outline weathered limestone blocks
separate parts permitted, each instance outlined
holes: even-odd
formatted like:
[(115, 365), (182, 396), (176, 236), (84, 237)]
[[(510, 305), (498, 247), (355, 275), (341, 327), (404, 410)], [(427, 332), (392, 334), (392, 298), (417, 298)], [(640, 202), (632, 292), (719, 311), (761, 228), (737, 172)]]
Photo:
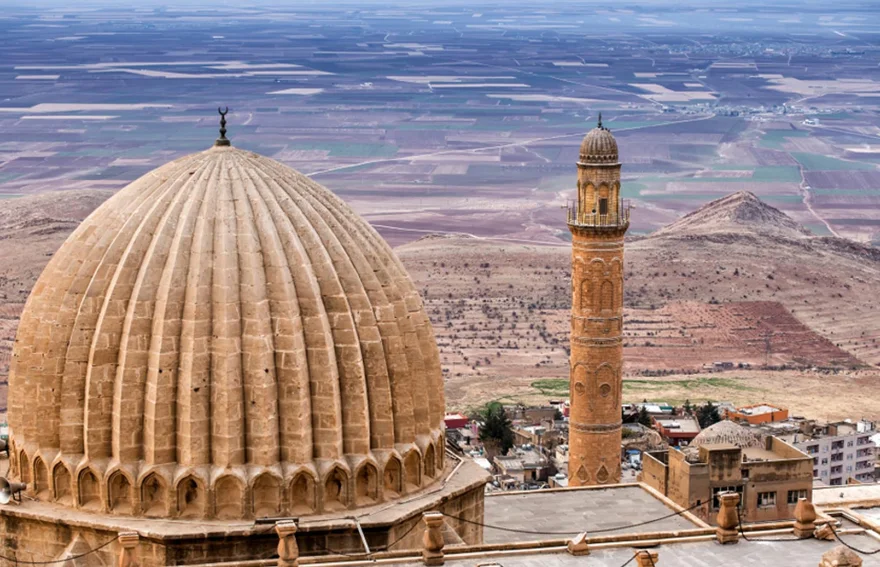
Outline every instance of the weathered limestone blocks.
[(815, 521), (817, 517), (816, 511), (812, 503), (805, 498), (800, 498), (796, 506), (794, 513), (795, 520), (794, 529), (794, 534), (800, 538), (809, 538), (813, 536), (816, 528)]
[(444, 515), (438, 512), (425, 512), (423, 515), (423, 520), (426, 526), (423, 537), (423, 548), (422, 555), (424, 564), (430, 566), (443, 565), (445, 561), (443, 550), (444, 544), (443, 527), (444, 529)]
[(582, 532), (567, 542), (567, 549), (568, 553), (574, 556), (580, 556), (589, 555), (590, 551), (587, 540), (587, 532)]
[(275, 530), (278, 535), (279, 539), (278, 547), (277, 551), (279, 556), (278, 567), (299, 567), (299, 551), (295, 535), (297, 531), (297, 527), (295, 521), (282, 521), (275, 524)]
[(720, 544), (737, 543), (739, 538), (738, 528), (739, 526), (739, 516), (737, 510), (740, 500), (740, 495), (736, 493), (724, 493), (719, 496), (720, 502), (720, 508), (717, 516), (716, 539)]
[(121, 547), (118, 565), (118, 567), (139, 567), (136, 556), (136, 551), (139, 540), (139, 535), (135, 532), (120, 532), (118, 538), (119, 543)]
[(860, 567), (864, 564), (862, 560), (857, 554), (843, 546), (839, 546), (823, 554), (819, 567)]

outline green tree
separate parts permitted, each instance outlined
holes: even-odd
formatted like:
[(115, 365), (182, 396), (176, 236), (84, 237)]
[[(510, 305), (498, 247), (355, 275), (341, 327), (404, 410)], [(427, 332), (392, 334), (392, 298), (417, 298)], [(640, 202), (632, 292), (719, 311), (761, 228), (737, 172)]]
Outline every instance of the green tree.
[(647, 410), (645, 405), (642, 405), (639, 410), (637, 422), (647, 427), (652, 427), (652, 421), (650, 416)]
[(490, 457), (496, 454), (504, 455), (513, 447), (514, 439), (512, 424), (501, 403), (494, 401), (487, 404), (479, 414), (483, 424), (480, 430), (479, 438)]
[(721, 421), (721, 418), (717, 407), (711, 401), (707, 401), (705, 405), (697, 409), (697, 419), (701, 427), (705, 428)]
[(694, 407), (691, 404), (689, 399), (687, 399), (684, 404), (683, 409), (683, 411), (685, 415), (693, 415), (694, 411)]

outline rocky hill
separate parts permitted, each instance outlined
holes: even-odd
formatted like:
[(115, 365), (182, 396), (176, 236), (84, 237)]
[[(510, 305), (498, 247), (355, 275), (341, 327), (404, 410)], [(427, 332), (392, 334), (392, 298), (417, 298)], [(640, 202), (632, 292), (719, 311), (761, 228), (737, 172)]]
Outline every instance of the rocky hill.
[(780, 237), (797, 238), (809, 237), (810, 233), (781, 211), (765, 203), (752, 193), (747, 191), (741, 191), (708, 203), (656, 232), (651, 236), (698, 235), (725, 233), (752, 233), (773, 234)]

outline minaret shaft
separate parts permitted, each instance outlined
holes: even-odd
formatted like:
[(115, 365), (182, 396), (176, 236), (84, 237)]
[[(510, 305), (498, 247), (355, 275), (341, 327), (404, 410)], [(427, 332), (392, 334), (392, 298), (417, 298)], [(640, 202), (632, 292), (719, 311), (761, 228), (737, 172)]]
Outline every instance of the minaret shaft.
[[(572, 292), (570, 378), (569, 487), (618, 483), (621, 477), (620, 458), (621, 442), (623, 286), (624, 237), (629, 224), (629, 211), (620, 201), (620, 166), (617, 159), (616, 143), (606, 129), (600, 127), (592, 131), (585, 140), (578, 166), (578, 199), (576, 205), (569, 208), (568, 223), (572, 236)], [(606, 147), (600, 144), (608, 144), (609, 151), (604, 154), (586, 151)]]

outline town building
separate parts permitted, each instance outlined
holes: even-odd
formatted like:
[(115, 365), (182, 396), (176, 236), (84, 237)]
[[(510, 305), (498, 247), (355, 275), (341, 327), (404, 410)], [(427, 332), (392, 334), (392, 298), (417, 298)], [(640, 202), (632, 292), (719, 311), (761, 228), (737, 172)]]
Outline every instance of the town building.
[(844, 421), (828, 424), (824, 426), (814, 426), (808, 434), (801, 435), (802, 440), (793, 445), (813, 458), (813, 475), (816, 480), (831, 486), (838, 486), (847, 484), (854, 480), (860, 482), (873, 482), (876, 459), (876, 447), (871, 436), (876, 434), (874, 422), (862, 421), (854, 423)]
[(730, 421), (722, 421), (707, 428), (694, 438), (689, 447), (682, 449), (676, 448), (643, 454), (640, 481), (660, 492), (682, 507), (689, 508), (694, 507), (693, 513), (707, 522), (713, 522), (719, 506), (719, 494), (726, 492), (737, 492), (742, 498), (741, 510), (743, 521), (756, 522), (791, 518), (800, 497), (810, 499), (812, 488), (812, 462), (808, 455), (775, 437), (758, 438), (748, 429)]
[(620, 165), (616, 140), (609, 130), (603, 127), (600, 114), (598, 125), (585, 136), (579, 152), (576, 202), (568, 208), (567, 221), (572, 237), (572, 290), (570, 376), (571, 405), (569, 439), (569, 485), (574, 486), (616, 483), (622, 478), (620, 458), (623, 353), (622, 332), (623, 328), (624, 237), (629, 225), (629, 207), (621, 201)]
[(655, 428), (668, 444), (673, 446), (686, 445), (690, 442), (698, 435), (701, 430), (699, 423), (695, 418), (687, 416), (680, 416), (672, 418), (654, 418), (653, 423)]
[(750, 425), (757, 425), (763, 423), (781, 421), (787, 420), (789, 416), (788, 409), (766, 404), (757, 404), (738, 408), (735, 410), (726, 412), (726, 418), (734, 421), (738, 421), (746, 423)]
[(523, 485), (544, 482), (555, 472), (549, 459), (533, 446), (514, 447), (507, 456), (495, 456), (494, 462), (499, 474), (514, 478), (519, 489)]

